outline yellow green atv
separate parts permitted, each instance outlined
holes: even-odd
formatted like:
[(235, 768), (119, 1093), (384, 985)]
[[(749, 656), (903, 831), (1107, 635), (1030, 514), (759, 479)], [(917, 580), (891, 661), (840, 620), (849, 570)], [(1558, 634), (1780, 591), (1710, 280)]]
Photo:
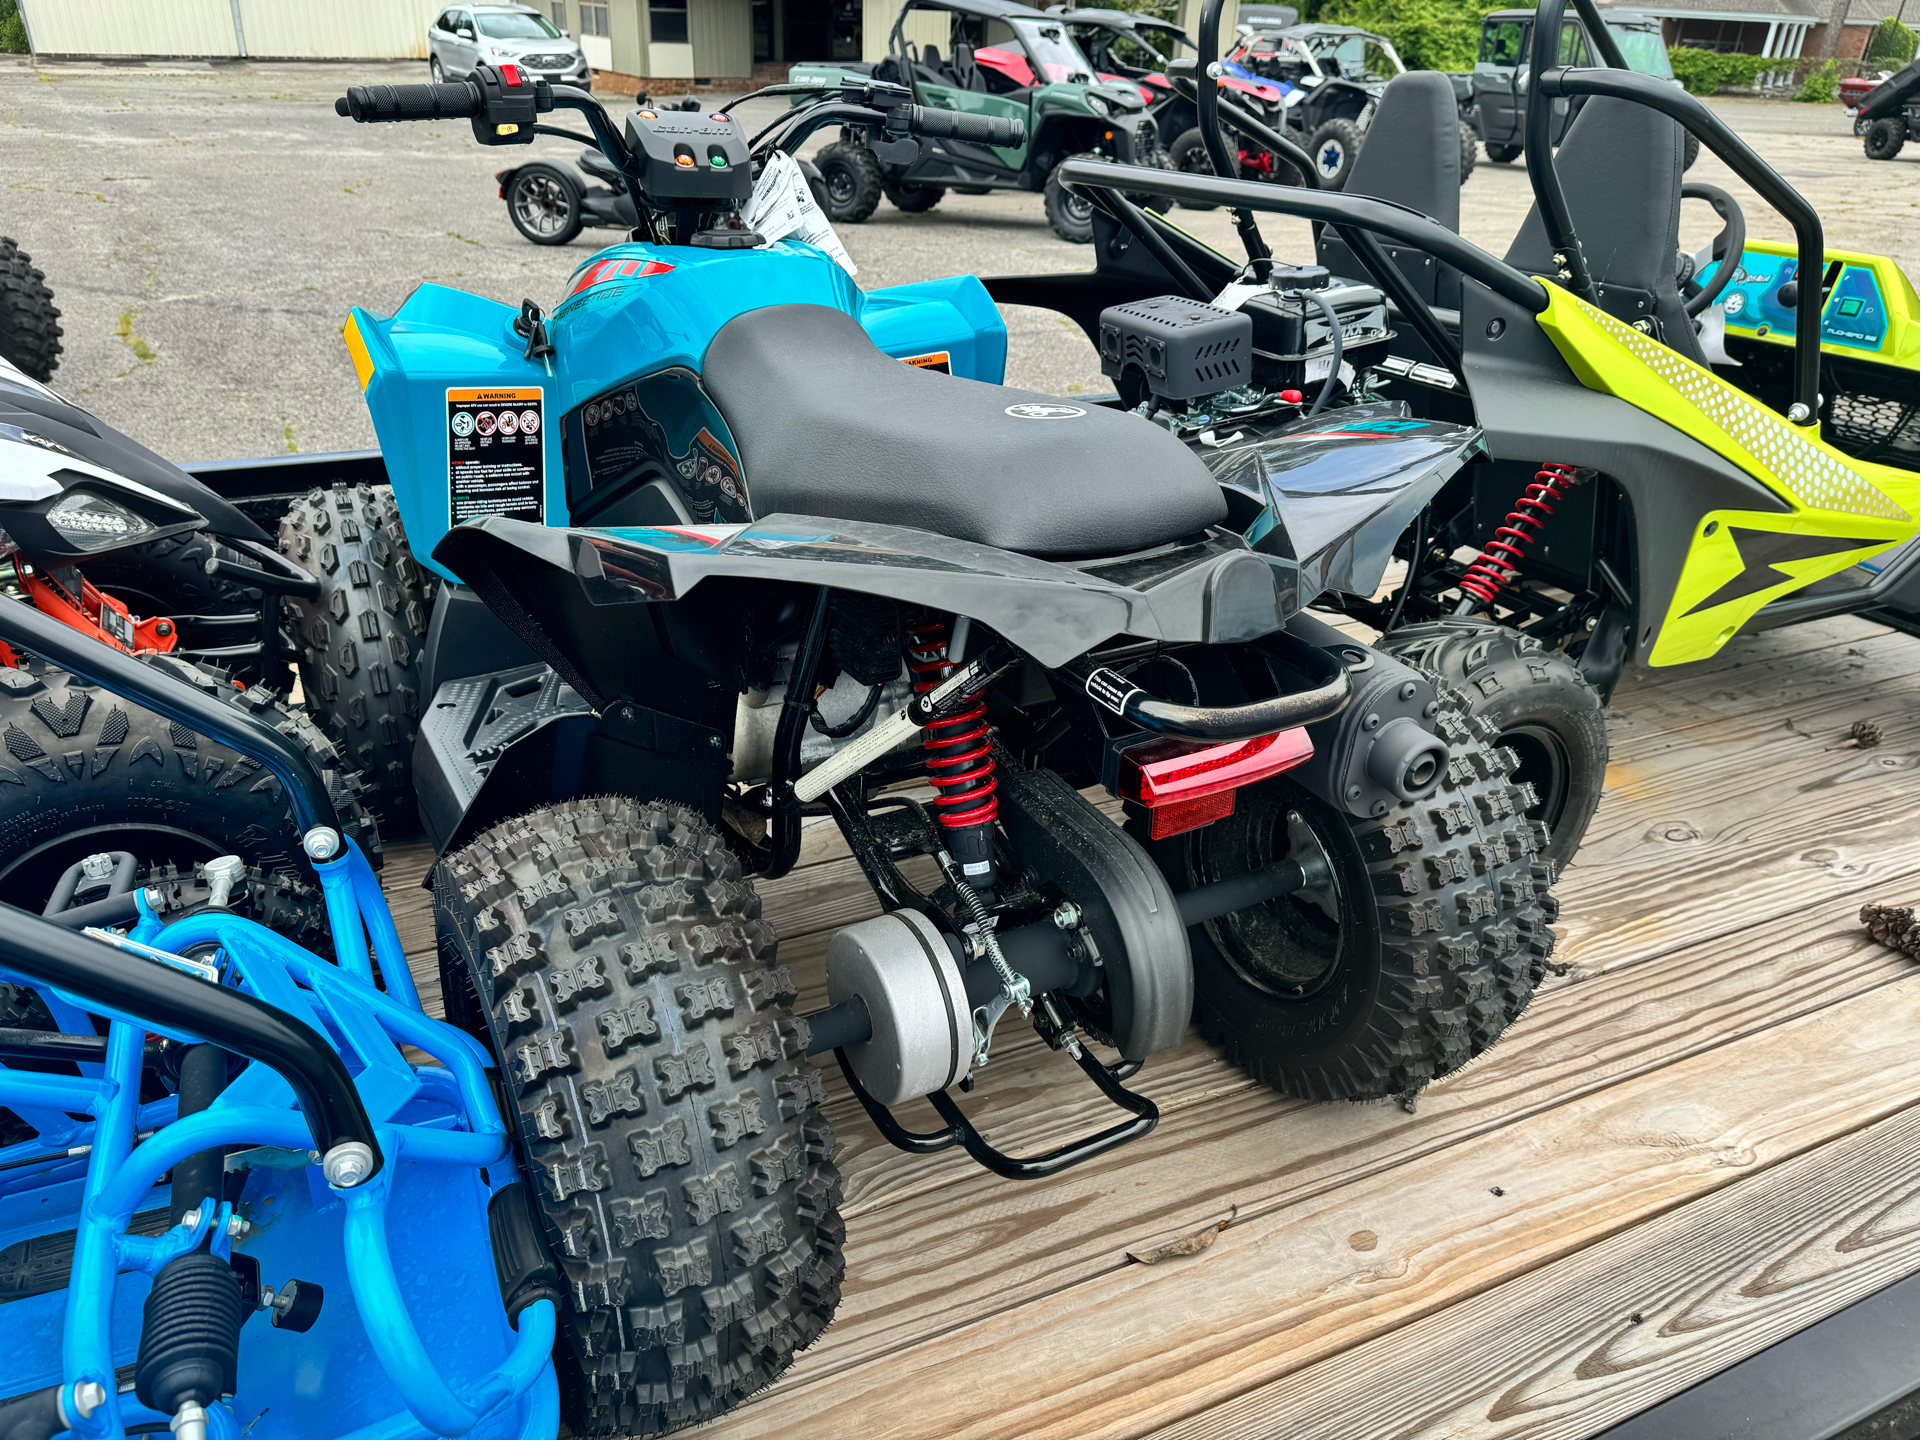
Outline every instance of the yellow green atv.
[[(1123, 400), (1184, 436), (1221, 473), (1280, 474), (1265, 457), (1399, 417), (1472, 422), (1482, 430), (1483, 456), (1395, 519), (1398, 534), (1356, 536), (1356, 545), (1391, 545), (1409, 568), (1399, 592), (1377, 602), (1328, 580), (1314, 604), (1343, 610), (1385, 631), (1381, 647), (1445, 675), (1519, 754), (1560, 860), (1571, 856), (1599, 798), (1606, 743), (1599, 712), (1629, 659), (1665, 666), (1709, 657), (1740, 632), (1850, 611), (1914, 631), (1917, 575), (1916, 371), (1921, 312), (1913, 285), (1888, 258), (1826, 251), (1819, 217), (1805, 200), (1698, 100), (1627, 68), (1604, 42), (1601, 69), (1554, 64), (1566, 0), (1542, 0), (1530, 104), (1586, 97), (1556, 156), (1541, 138), (1527, 156), (1537, 203), (1503, 259), (1462, 240), (1446, 78), (1414, 72), (1390, 84), (1344, 193), (1317, 192), (1304, 155), (1299, 189), (1190, 175), (1155, 180), (1173, 199), (1234, 206), (1248, 259), (1234, 262), (1126, 198), (1144, 179), (1124, 168), (1076, 162), (1063, 177), (1095, 199), (1097, 270), (986, 281), (998, 302), (1047, 305), (1077, 320), (1099, 347)], [(1157, 352), (1126, 313), (1163, 296), (1186, 311), (1186, 336), (1226, 345), (1236, 324), (1246, 329), (1246, 367), (1228, 385), (1186, 384), (1174, 361), (1189, 352), (1169, 334)], [(1696, 136), (1791, 223), (1793, 246), (1747, 241), (1739, 205), (1716, 187), (1683, 181), (1684, 133)], [(1276, 212), (1316, 221), (1318, 266), (1284, 265), (1265, 250), (1252, 212)], [(1683, 198), (1713, 204), (1725, 223), (1699, 257), (1678, 251)], [(1200, 81), (1204, 125), (1226, 124), (1259, 144), (1278, 139)], [(1219, 4), (1202, 13), (1197, 81), (1217, 40)], [(1606, 34), (1589, 0), (1575, 0), (1592, 33)]]

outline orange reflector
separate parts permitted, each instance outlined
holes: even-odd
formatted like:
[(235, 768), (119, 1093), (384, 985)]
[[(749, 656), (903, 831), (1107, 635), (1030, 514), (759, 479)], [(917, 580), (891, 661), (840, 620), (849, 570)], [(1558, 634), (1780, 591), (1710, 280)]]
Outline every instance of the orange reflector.
[(683, 154), (675, 157), (677, 166), (685, 168), (692, 168), (695, 163), (692, 156)]
[(1304, 728), (1296, 728), (1248, 740), (1214, 743), (1159, 736), (1121, 751), (1117, 791), (1124, 798), (1150, 810), (1150, 833), (1153, 840), (1195, 829), (1232, 814), (1235, 790), (1301, 765), (1313, 756), (1313, 745)]

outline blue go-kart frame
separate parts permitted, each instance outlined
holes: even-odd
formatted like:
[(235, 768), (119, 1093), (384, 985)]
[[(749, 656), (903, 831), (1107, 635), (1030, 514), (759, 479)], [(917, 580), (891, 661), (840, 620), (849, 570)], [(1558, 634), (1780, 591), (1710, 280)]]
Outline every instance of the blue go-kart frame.
[[(529, 1247), (545, 1262), (530, 1216), (514, 1145), (489, 1079), (493, 1061), (483, 1043), (422, 1011), (387, 903), (367, 859), (341, 832), (325, 787), (297, 749), (253, 717), (11, 601), (0, 600), (0, 637), (259, 760), (285, 787), (325, 898), (338, 964), (325, 961), (260, 924), (214, 908), (163, 926), (141, 890), (127, 899), (131, 929), (116, 943), (0, 906), (0, 978), (34, 987), (61, 1028), (94, 1045), (92, 1015), (109, 1022), (100, 1056), (67, 1075), (0, 1066), (0, 1100), (39, 1135), (0, 1150), (0, 1249), (72, 1235), (68, 1284), (10, 1301), (0, 1393), (10, 1433), (109, 1438), (166, 1427), (170, 1419), (137, 1401), (131, 1376), (151, 1280), (171, 1259), (205, 1245), (268, 1290), (294, 1280), (325, 1295), (309, 1330), (280, 1329), (264, 1303), (242, 1324), (237, 1385), (232, 1397), (205, 1407), (205, 1436), (555, 1436), (560, 1408), (553, 1359), (558, 1289), (526, 1276)], [(210, 1043), (252, 1060), (203, 1111), (180, 1118), (177, 1096), (141, 1102), (142, 1069), (151, 1038)], [(162, 1180), (178, 1163), (224, 1147), (227, 1181), (176, 1225), (149, 1219), (173, 1200)]]

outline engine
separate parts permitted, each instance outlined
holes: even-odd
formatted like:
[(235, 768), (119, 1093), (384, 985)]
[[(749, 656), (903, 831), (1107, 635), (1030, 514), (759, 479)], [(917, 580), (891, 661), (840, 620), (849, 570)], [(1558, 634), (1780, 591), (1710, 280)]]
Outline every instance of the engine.
[(1236, 282), (1209, 303), (1170, 295), (1108, 307), (1099, 318), (1102, 372), (1115, 381), (1124, 400), (1143, 415), (1184, 436), (1201, 433), (1220, 423), (1311, 406), (1330, 379), (1338, 391), (1355, 392), (1357, 378), (1384, 356), (1394, 333), (1387, 325), (1385, 296), (1373, 286), (1333, 277), (1322, 266), (1276, 267), (1265, 282)]

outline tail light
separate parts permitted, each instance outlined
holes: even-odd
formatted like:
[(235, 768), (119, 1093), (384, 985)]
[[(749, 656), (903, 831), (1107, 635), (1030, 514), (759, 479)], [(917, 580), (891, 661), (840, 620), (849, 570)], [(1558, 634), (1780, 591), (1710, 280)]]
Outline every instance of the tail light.
[(1236, 790), (1299, 766), (1313, 756), (1313, 745), (1305, 729), (1295, 728), (1243, 741), (1214, 743), (1159, 736), (1119, 752), (1119, 796), (1148, 810), (1150, 819), (1150, 838), (1156, 840), (1199, 828), (1233, 814)]

